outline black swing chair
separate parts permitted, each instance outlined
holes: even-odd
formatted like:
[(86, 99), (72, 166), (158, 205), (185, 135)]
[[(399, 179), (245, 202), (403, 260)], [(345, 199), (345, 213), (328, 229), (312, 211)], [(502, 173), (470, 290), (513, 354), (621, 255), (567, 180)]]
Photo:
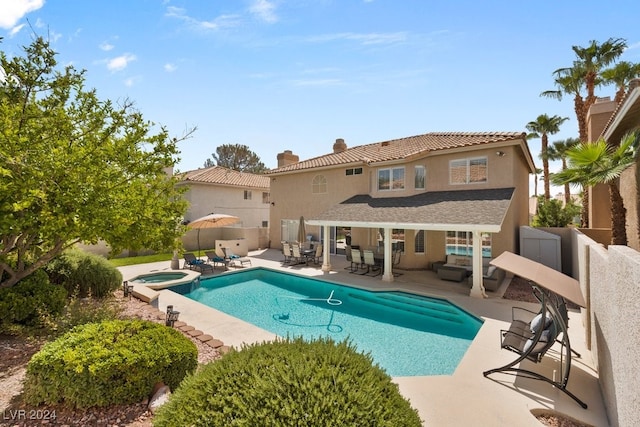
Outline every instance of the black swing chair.
[[(549, 289), (560, 290), (563, 294), (571, 296), (573, 301), (579, 305), (585, 306), (577, 286), (578, 298), (576, 291), (577, 282), (569, 290), (567, 278), (573, 279), (543, 265), (511, 253), (505, 252), (490, 263), (530, 280), (534, 294), (541, 305), (540, 311), (529, 321), (516, 317), (516, 311), (525, 309), (516, 307), (512, 309), (512, 322), (508, 330), (501, 330), (501, 347), (519, 355), (515, 360), (501, 367), (482, 372), (485, 377), (495, 373), (504, 373), (547, 382), (570, 397), (583, 408), (588, 405), (567, 389), (571, 365), (572, 353), (568, 332), (568, 318), (565, 300), (563, 296)], [(526, 360), (539, 363), (547, 351), (553, 347), (555, 343), (560, 343), (560, 372), (559, 379), (547, 377), (519, 365)], [(562, 283), (553, 282), (554, 278)], [(561, 279), (558, 275), (566, 277)]]

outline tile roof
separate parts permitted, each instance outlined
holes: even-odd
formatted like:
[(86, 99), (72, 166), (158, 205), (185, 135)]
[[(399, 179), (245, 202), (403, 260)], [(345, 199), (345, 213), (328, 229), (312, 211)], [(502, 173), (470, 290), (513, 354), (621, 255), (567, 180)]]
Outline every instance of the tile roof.
[(446, 133), (430, 133), (386, 141), (352, 147), (338, 153), (331, 153), (270, 170), (267, 174), (286, 172), (313, 168), (356, 163), (372, 163), (404, 159), (428, 152), (455, 148), (476, 146), (490, 143), (512, 141), (519, 139), (526, 140), (526, 134), (521, 132), (450, 132)]
[(482, 231), (494, 231), (488, 228), (495, 228), (501, 226), (511, 202), (515, 189), (511, 188), (428, 192), (406, 197), (373, 198), (368, 195), (356, 195), (338, 204), (323, 212), (306, 219), (308, 223), (338, 223), (345, 226), (369, 226), (374, 223), (381, 227), (385, 225), (392, 228), (439, 229), (455, 229), (455, 225), (464, 226), (465, 230), (486, 228)]
[(185, 172), (182, 178), (184, 184), (189, 182), (196, 183), (215, 184), (248, 188), (258, 188), (269, 189), (270, 185), (270, 178), (264, 175), (241, 172), (219, 166), (199, 169)]

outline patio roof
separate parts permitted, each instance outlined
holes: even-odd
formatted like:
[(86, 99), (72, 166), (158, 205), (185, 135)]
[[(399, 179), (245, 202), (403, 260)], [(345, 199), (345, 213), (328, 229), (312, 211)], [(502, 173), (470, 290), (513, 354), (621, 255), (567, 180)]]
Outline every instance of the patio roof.
[(406, 229), (499, 232), (510, 205), (515, 188), (427, 192), (405, 197), (396, 197), (374, 198), (368, 195), (356, 195), (312, 217), (306, 218), (306, 224), (315, 225), (357, 227), (402, 228)]

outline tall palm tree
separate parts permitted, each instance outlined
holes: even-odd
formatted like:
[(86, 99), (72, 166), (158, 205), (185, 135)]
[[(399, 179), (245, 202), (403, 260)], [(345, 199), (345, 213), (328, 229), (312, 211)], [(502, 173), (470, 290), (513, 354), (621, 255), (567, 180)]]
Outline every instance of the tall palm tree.
[(595, 95), (595, 87), (602, 83), (602, 79), (600, 73), (608, 66), (616, 62), (625, 50), (627, 46), (626, 40), (621, 38), (610, 38), (601, 44), (592, 39), (587, 47), (571, 46), (577, 58), (573, 65), (578, 64), (585, 71), (584, 82), (587, 92), (583, 108), (582, 114), (585, 118), (589, 109), (595, 102), (597, 98)]
[(543, 114), (538, 116), (536, 120), (528, 123), (525, 128), (531, 132), (527, 136), (528, 139), (535, 138), (541, 138), (541, 156), (543, 164), (544, 196), (545, 200), (550, 200), (549, 172), (548, 145), (548, 135), (557, 133), (560, 129), (560, 127), (568, 118), (555, 115), (551, 117), (545, 114)]
[(535, 177), (534, 184), (534, 195), (537, 201), (538, 197), (538, 185), (539, 175), (543, 173), (543, 170), (539, 168), (535, 168), (534, 179)]
[(635, 78), (640, 77), (640, 63), (633, 64), (627, 61), (621, 61), (614, 66), (608, 69), (602, 71), (601, 75), (604, 83), (607, 84), (614, 84), (617, 88), (614, 100), (616, 103), (620, 103), (625, 94), (629, 84), (629, 82)]
[(612, 237), (611, 243), (617, 245), (627, 245), (626, 222), (626, 211), (619, 187), (619, 178), (622, 172), (636, 161), (637, 153), (640, 142), (640, 130), (625, 134), (619, 146), (615, 147), (608, 144), (602, 139), (592, 143), (581, 143), (567, 150), (569, 165), (567, 169), (552, 175), (553, 184), (562, 185), (566, 182), (591, 186), (599, 184), (608, 184), (611, 205)]
[[(562, 165), (560, 170), (565, 170), (567, 167), (566, 151), (570, 148), (577, 145), (580, 141), (576, 138), (568, 138), (564, 140), (555, 141), (548, 147), (547, 156), (549, 160), (555, 161), (560, 160)], [(568, 182), (564, 184), (564, 196), (565, 206), (571, 203), (570, 186)]]
[(577, 65), (572, 68), (562, 68), (554, 71), (553, 73), (556, 90), (551, 90), (543, 91), (540, 96), (552, 98), (561, 101), (563, 96), (568, 95), (573, 96), (574, 108), (578, 124), (579, 136), (581, 141), (587, 142), (587, 131), (586, 116), (582, 114), (584, 107), (584, 99), (582, 95), (583, 84), (586, 72), (579, 66)]

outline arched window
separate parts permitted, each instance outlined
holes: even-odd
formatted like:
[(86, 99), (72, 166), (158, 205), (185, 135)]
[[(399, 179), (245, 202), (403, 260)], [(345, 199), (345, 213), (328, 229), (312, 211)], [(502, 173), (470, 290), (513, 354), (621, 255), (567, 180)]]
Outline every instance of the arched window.
[(315, 194), (326, 193), (327, 191), (327, 180), (325, 176), (323, 175), (317, 175), (313, 178), (312, 185), (312, 192)]

